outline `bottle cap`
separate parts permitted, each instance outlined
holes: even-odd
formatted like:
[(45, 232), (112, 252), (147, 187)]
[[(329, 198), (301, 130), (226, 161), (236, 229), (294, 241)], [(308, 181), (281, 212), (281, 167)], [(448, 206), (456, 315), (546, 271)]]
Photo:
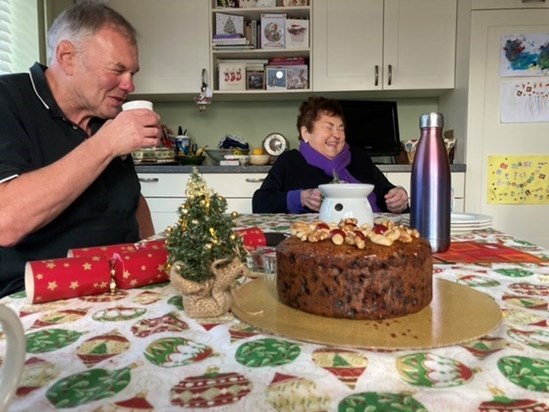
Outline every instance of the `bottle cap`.
[(443, 127), (444, 123), (444, 119), (442, 114), (440, 113), (432, 112), (430, 113), (422, 114), (420, 117), (420, 130), (421, 128), (430, 127)]

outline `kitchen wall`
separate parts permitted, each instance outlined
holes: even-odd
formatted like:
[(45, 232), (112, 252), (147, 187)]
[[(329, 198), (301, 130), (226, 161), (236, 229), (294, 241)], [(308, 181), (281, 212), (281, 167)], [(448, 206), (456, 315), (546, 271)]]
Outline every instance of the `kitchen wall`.
[[(215, 147), (221, 138), (226, 134), (238, 135), (249, 142), (251, 146), (259, 146), (266, 135), (273, 132), (281, 133), (288, 139), (291, 148), (296, 148), (298, 144), (296, 123), (299, 105), (302, 101), (270, 101), (250, 102), (216, 101), (214, 96), (214, 100), (205, 112), (200, 112), (194, 103), (184, 102), (155, 102), (155, 110), (161, 115), (163, 123), (176, 132), (179, 125), (187, 129), (195, 143)], [(420, 114), (438, 110), (438, 98), (407, 98), (397, 99), (401, 141), (419, 137), (418, 123)]]

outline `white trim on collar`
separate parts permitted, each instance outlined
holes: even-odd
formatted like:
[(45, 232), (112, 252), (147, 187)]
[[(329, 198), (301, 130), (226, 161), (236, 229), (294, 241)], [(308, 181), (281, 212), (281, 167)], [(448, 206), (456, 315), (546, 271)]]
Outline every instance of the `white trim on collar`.
[(50, 108), (42, 98), (39, 94), (36, 88), (32, 74), (29, 71), (30, 82), (31, 80), (32, 87), (35, 93), (38, 98), (42, 103), (45, 107), (45, 108), (49, 110)]
[(18, 177), (19, 175), (17, 174), (13, 174), (15, 175), (12, 175), (0, 180), (0, 184), (13, 179)]

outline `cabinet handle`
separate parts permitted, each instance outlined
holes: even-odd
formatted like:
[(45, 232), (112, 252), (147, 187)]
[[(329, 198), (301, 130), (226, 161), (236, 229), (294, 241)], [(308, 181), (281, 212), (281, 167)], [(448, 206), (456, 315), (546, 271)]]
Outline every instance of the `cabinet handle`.
[(522, 0), (522, 3), (536, 3), (534, 2), (544, 3), (547, 1), (545, 0)]
[(246, 178), (245, 181), (249, 183), (260, 183), (264, 181), (264, 178)]
[(157, 182), (160, 180), (157, 178), (141, 178), (140, 176), (139, 180), (140, 182), (147, 183), (152, 183)]
[(375, 86), (378, 86), (379, 82), (379, 66), (377, 65), (375, 65)]
[(389, 64), (388, 67), (388, 85), (391, 86), (392, 82), (392, 65)]

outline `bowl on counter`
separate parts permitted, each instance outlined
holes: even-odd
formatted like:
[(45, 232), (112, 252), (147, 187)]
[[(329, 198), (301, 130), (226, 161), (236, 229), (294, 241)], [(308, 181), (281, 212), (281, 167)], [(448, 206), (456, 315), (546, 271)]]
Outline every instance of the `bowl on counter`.
[(176, 159), (180, 165), (202, 165), (203, 161), (205, 160), (205, 156), (201, 155), (198, 156), (194, 155), (178, 155)]
[(132, 152), (131, 155), (133, 159), (135, 164), (144, 163), (171, 163), (175, 161), (175, 153), (173, 149), (162, 147), (153, 147), (149, 148), (145, 148)]
[(251, 155), (250, 156), (250, 164), (253, 165), (265, 165), (269, 163), (271, 159), (271, 158), (269, 154), (253, 154)]
[(225, 156), (229, 155), (247, 155), (249, 151), (250, 150), (240, 149), (206, 149), (205, 151), (211, 159), (218, 163), (222, 160), (225, 160)]

